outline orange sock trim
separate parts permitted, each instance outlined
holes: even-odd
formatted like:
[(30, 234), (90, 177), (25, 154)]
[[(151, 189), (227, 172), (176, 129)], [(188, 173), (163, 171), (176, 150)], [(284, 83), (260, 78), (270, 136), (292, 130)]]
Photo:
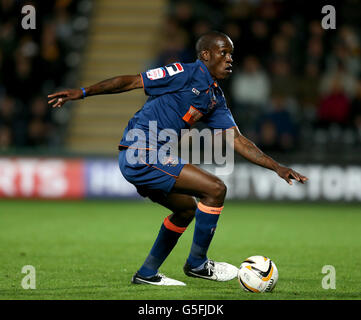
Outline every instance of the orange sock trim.
[(203, 212), (210, 214), (217, 214), (219, 215), (224, 207), (225, 206), (219, 207), (213, 207), (207, 206), (203, 204), (200, 202), (198, 202), (198, 209)]
[(170, 230), (178, 233), (183, 233), (186, 229), (186, 227), (179, 227), (174, 224), (170, 221), (169, 216), (168, 216), (164, 219), (164, 223), (163, 221), (165, 227)]

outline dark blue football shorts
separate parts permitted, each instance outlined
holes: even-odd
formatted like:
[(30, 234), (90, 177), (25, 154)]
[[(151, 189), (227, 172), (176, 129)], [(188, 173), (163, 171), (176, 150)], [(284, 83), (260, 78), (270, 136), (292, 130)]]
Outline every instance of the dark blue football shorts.
[(152, 153), (148, 150), (131, 149), (124, 149), (119, 151), (119, 167), (124, 178), (135, 186), (138, 192), (141, 196), (146, 197), (154, 191), (161, 191), (166, 194), (167, 194), (171, 191), (185, 164), (183, 159), (171, 156), (156, 157), (157, 153)]

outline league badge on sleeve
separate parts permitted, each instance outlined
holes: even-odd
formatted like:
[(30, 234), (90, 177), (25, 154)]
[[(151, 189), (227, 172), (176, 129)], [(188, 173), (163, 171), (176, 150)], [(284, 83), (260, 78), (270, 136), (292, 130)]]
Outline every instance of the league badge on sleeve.
[(166, 72), (164, 68), (162, 67), (158, 68), (149, 70), (146, 72), (147, 78), (151, 80), (155, 80), (163, 78), (166, 76)]

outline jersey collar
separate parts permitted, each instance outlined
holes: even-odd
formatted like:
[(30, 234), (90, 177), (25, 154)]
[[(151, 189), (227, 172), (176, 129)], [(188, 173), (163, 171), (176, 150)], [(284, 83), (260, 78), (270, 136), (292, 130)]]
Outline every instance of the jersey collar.
[(209, 87), (214, 86), (214, 87), (218, 87), (218, 83), (214, 80), (205, 64), (200, 60), (198, 58), (196, 62), (197, 62), (201, 71), (205, 74)]

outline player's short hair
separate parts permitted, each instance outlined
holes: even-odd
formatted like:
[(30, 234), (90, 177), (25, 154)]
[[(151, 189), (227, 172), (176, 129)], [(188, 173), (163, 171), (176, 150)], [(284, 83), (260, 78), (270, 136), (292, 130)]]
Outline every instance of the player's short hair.
[(201, 52), (205, 50), (210, 50), (214, 44), (216, 39), (229, 39), (229, 37), (225, 34), (221, 32), (217, 31), (209, 31), (201, 36), (197, 41), (196, 44), (196, 53), (198, 58), (200, 58)]

